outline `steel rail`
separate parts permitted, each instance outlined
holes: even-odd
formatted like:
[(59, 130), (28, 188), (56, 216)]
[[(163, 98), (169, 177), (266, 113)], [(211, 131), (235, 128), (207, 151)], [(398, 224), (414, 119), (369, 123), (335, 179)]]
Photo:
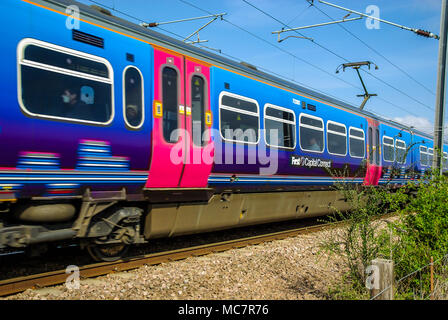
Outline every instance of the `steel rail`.
[[(163, 263), (185, 259), (189, 257), (201, 256), (213, 253), (226, 251), (232, 249), (255, 245), (276, 240), (281, 240), (303, 234), (313, 233), (338, 226), (347, 221), (336, 222), (316, 225), (262, 235), (215, 243), (191, 247), (139, 256), (112, 262), (98, 263), (80, 267), (80, 279), (90, 278), (109, 274), (110, 273), (126, 271), (138, 268), (147, 265), (155, 265)], [(0, 281), (0, 297), (2, 297), (22, 292), (28, 289), (33, 289), (62, 284), (65, 283), (69, 275), (64, 269), (56, 271), (26, 276)]]

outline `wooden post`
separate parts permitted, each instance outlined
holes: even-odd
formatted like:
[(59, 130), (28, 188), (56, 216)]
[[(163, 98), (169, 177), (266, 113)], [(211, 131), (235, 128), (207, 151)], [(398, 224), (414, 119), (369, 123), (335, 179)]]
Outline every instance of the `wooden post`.
[(376, 259), (372, 261), (372, 265), (377, 272), (375, 276), (379, 276), (378, 277), (375, 282), (376, 286), (372, 288), (370, 293), (372, 298), (376, 300), (393, 300), (394, 298), (393, 292), (394, 272), (394, 265), (392, 260), (382, 259)]
[(433, 262), (433, 258), (431, 255), (430, 262), (430, 294), (431, 300), (434, 300), (434, 271)]

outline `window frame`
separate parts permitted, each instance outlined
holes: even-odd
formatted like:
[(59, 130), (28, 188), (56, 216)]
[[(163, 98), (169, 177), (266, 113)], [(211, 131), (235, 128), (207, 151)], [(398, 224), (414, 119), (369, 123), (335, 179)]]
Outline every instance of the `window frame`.
[[(20, 107), (23, 113), (29, 117), (50, 120), (55, 120), (63, 122), (67, 122), (83, 124), (89, 124), (99, 126), (107, 126), (111, 124), (115, 117), (115, 104), (114, 71), (112, 66), (109, 61), (104, 58), (93, 55), (76, 50), (35, 39), (29, 38), (25, 38), (20, 41), (17, 47), (17, 79), (18, 83), (17, 87), (18, 101)], [(60, 74), (108, 84), (111, 86), (111, 110), (110, 119), (106, 122), (101, 122), (71, 118), (47, 115), (34, 113), (28, 110), (23, 102), (22, 75), (22, 65), (33, 68)], [(53, 66), (25, 59), (25, 48), (30, 45), (37, 46), (49, 50), (65, 54), (73, 55), (78, 57), (84, 59), (104, 64), (107, 67), (109, 74), (108, 78), (91, 75), (75, 71)]]
[[(299, 117), (299, 145), (301, 150), (307, 152), (322, 154), (325, 152), (326, 145), (325, 136), (325, 123), (322, 118), (304, 113), (301, 113)], [(322, 131), (323, 133), (323, 145), (321, 151), (310, 150), (302, 148), (302, 146), (300, 140), (300, 128), (303, 127), (310, 129), (313, 129), (317, 131)], [(321, 121), (322, 125), (322, 129), (319, 129), (310, 125), (305, 124), (301, 125), (301, 120), (304, 116), (312, 119)]]
[[(127, 127), (133, 130), (137, 130), (141, 129), (144, 124), (145, 120), (145, 104), (144, 83), (144, 78), (142, 73), (140, 69), (137, 67), (133, 65), (128, 65), (123, 71), (123, 76), (122, 80), (123, 86), (123, 116), (125, 123)], [(137, 70), (141, 77), (141, 81), (142, 107), (141, 111), (142, 115), (141, 123), (137, 126), (132, 126), (128, 121), (126, 115), (126, 88), (125, 84), (126, 78), (125, 80), (126, 72), (131, 68), (133, 68)]]
[(206, 120), (206, 115), (208, 111), (209, 107), (209, 91), (208, 93), (209, 84), (207, 80), (202, 73), (195, 72), (189, 75), (190, 98), (191, 116), (191, 120), (192, 130), (193, 130), (193, 97), (192, 92), (193, 84), (192, 86), (193, 78), (196, 77), (201, 78), (204, 84), (203, 93), (203, 99), (204, 99), (202, 119), (204, 127), (204, 131), (201, 134), (201, 145), (199, 146), (195, 144), (193, 137), (193, 131), (192, 131), (191, 136), (192, 142), (195, 147), (202, 148), (206, 147), (209, 143), (210, 133), (208, 133), (206, 140), (202, 141), (204, 133), (208, 131), (208, 126)]
[[(427, 150), (428, 160), (429, 164), (426, 166), (432, 167), (434, 158), (434, 148), (432, 147), (433, 148), (428, 148)], [(430, 162), (430, 157), (432, 157), (432, 159)], [(431, 149), (431, 153), (430, 151)]]
[[(428, 152), (428, 147), (424, 146), (420, 146), (419, 151), (419, 161), (421, 166), (428, 166), (428, 164), (423, 164), (421, 160), (422, 157), (421, 156), (422, 153), (427, 155), (427, 161), (429, 161)], [(426, 150), (427, 151), (422, 151), (422, 148), (425, 148)]]
[[(365, 159), (366, 153), (366, 138), (364, 130), (362, 129), (350, 126), (349, 129), (348, 135), (349, 137), (349, 151), (350, 157), (360, 159)], [(363, 141), (364, 149), (363, 147), (364, 151), (362, 158), (361, 156), (353, 156), (351, 150), (350, 143), (350, 139), (352, 138), (356, 140), (361, 140)], [(363, 134), (363, 138), (357, 137), (358, 136), (353, 136), (349, 133), (352, 129), (356, 131), (364, 133)]]
[[(339, 156), (347, 156), (348, 152), (348, 141), (347, 136), (348, 138), (347, 128), (345, 124), (340, 123), (330, 120), (328, 120), (326, 126), (326, 132), (327, 146), (326, 144), (327, 151), (329, 154)], [(329, 144), (328, 142), (329, 138), (328, 137), (328, 133), (329, 133), (345, 137), (346, 149), (346, 150), (345, 154), (341, 154), (335, 153), (330, 152), (329, 147), (328, 149)], [(344, 127), (345, 130), (345, 134), (344, 134), (327, 129), (329, 124), (333, 124), (339, 126)]]
[(181, 72), (178, 67), (174, 64), (168, 63), (160, 65), (159, 70), (159, 94), (160, 100), (162, 104), (162, 116), (160, 117), (161, 121), (161, 128), (163, 141), (168, 144), (174, 145), (179, 143), (180, 136), (178, 136), (176, 141), (168, 141), (165, 137), (165, 132), (164, 134), (165, 127), (164, 116), (166, 111), (164, 97), (164, 71), (167, 67), (173, 69), (176, 73), (177, 88), (176, 89), (177, 95), (176, 108), (177, 126), (175, 130), (181, 129), (181, 121), (179, 121), (179, 116), (181, 113), (180, 108), (183, 107), (186, 113), (185, 107), (182, 103), (182, 98), (181, 100), (182, 92), (182, 82)]
[[(407, 145), (405, 141), (403, 140), (397, 139), (396, 138), (394, 142), (395, 144), (395, 148), (405, 150), (405, 152), (406, 158), (405, 156), (404, 162), (398, 161), (398, 159), (396, 159), (396, 162), (400, 164), (405, 164), (407, 159), (406, 148), (407, 150)], [(404, 147), (399, 147), (397, 146), (397, 142), (400, 142), (404, 144)], [(395, 151), (394, 155), (396, 153)]]
[[(295, 149), (297, 145), (297, 125), (296, 116), (293, 110), (287, 108), (274, 105), (270, 103), (266, 103), (264, 106), (263, 118), (264, 126), (264, 138), (265, 144), (269, 147), (277, 148), (282, 149), (295, 150)], [(292, 147), (278, 146), (270, 144), (268, 144), (267, 140), (266, 119), (283, 123), (290, 124), (294, 126), (294, 146)], [(294, 122), (291, 121), (278, 118), (266, 115), (266, 112), (267, 108), (271, 108), (286, 112), (287, 112), (293, 115)]]
[[(219, 116), (219, 130), (222, 141), (228, 142), (239, 143), (253, 145), (258, 145), (260, 141), (261, 137), (260, 131), (261, 129), (260, 120), (260, 108), (257, 100), (247, 97), (239, 95), (225, 91), (222, 91), (219, 96), (219, 110), (218, 108)], [(225, 138), (222, 133), (222, 129), (221, 127), (222, 123), (221, 114), (221, 109), (229, 111), (241, 113), (249, 115), (254, 116), (254, 113), (252, 112), (228, 106), (222, 104), (222, 96), (226, 95), (233, 98), (242, 100), (253, 103), (257, 106), (257, 112), (256, 114), (258, 118), (258, 128), (257, 141), (253, 142), (237, 140), (233, 140)]]
[[(395, 162), (395, 142), (394, 138), (389, 136), (383, 135), (382, 144), (383, 161), (388, 162)], [(384, 146), (392, 147), (393, 149), (393, 160), (389, 160), (385, 159), (384, 154), (385, 156)], [(392, 141), (392, 145), (388, 143), (385, 143), (385, 138), (393, 140)]]

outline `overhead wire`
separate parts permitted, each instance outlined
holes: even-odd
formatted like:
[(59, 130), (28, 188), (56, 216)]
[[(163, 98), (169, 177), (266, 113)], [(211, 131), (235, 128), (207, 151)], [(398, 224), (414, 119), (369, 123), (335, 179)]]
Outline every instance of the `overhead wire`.
[[(256, 65), (257, 68), (268, 73), (275, 75), (281, 78), (286, 79), (301, 86), (331, 97), (337, 100), (339, 100), (350, 105), (355, 103), (346, 101), (339, 97), (333, 96), (318, 89), (305, 84), (281, 74), (275, 72), (266, 68)], [(94, 0), (86, 0), (91, 2), (102, 6), (106, 8), (114, 11), (139, 22), (145, 22), (145, 20), (129, 14), (114, 8), (106, 5)], [(159, 26), (157, 26), (158, 29), (179, 39), (184, 39), (185, 37), (176, 33)], [(217, 51), (222, 55), (227, 57), (233, 60), (243, 60), (237, 57), (227, 54), (221, 50)], [(216, 51), (216, 49), (211, 48), (202, 44), (195, 44), (201, 47), (209, 50)], [(302, 12), (305, 12), (309, 7), (308, 7)], [(347, 84), (353, 85), (347, 82)], [(208, 12), (207, 10), (203, 12)]]
[[(366, 70), (360, 69), (364, 72), (368, 74), (389, 87), (404, 95), (415, 102), (427, 108), (432, 111), (434, 111), (434, 109), (422, 102), (406, 93), (376, 76)], [(242, 0), (242, 1), (271, 18), (289, 29), (294, 29), (275, 17), (246, 0)], [(349, 60), (330, 49), (324, 46), (312, 39), (310, 41), (314, 44), (344, 61), (349, 62)], [(303, 37), (307, 36), (296, 30), (292, 30), (296, 33)], [(178, 1), (187, 2), (182, 0)]]
[[(261, 37), (242, 27), (236, 24), (225, 18), (222, 18), (222, 20), (235, 27), (245, 32), (263, 42), (289, 55), (322, 72), (357, 89), (362, 90), (362, 88), (355, 85), (345, 80), (341, 79), (333, 74), (322, 68), (286, 50), (281, 47), (276, 45)], [(207, 13), (211, 14), (210, 11), (204, 9), (196, 6), (188, 1), (183, 0), (179, 0), (179, 1), (197, 9)]]
[[(280, 50), (309, 65), (351, 86), (358, 89), (363, 89), (349, 82), (344, 80), (337, 77), (325, 70), (289, 52), (278, 46), (274, 45), (268, 41), (239, 26), (224, 18), (223, 18), (226, 22), (243, 31), (270, 45), (275, 47)], [(145, 20), (136, 17), (112, 7), (105, 5), (94, 0), (87, 0), (93, 3), (97, 4), (121, 14), (127, 17), (135, 20), (141, 22), (145, 22)], [(352, 106), (355, 103), (344, 101), (343, 99), (333, 96), (318, 89), (313, 88), (308, 85), (301, 83), (294, 79), (287, 79), (302, 86), (323, 94), (344, 102)], [(379, 97), (378, 98), (386, 103), (391, 105), (403, 111), (418, 117), (420, 116), (396, 104)], [(159, 26), (157, 28), (182, 40), (182, 36)], [(204, 9), (198, 7), (184, 0), (179, 0), (179, 1), (209, 14), (212, 14), (210, 12)], [(256, 66), (257, 67), (264, 70), (268, 73), (275, 74), (281, 78), (287, 78), (283, 75), (281, 75), (272, 71), (262, 67)], [(228, 57), (234, 60), (241, 60), (225, 53), (224, 54), (221, 50), (220, 54)], [(200, 44), (198, 45), (209, 50), (215, 50)], [(368, 106), (366, 109), (370, 109)]]
[[(349, 85), (354, 88), (359, 90), (363, 89), (347, 81), (342, 79), (327, 71), (318, 66), (317, 66), (302, 58), (297, 56), (290, 52), (274, 44), (263, 38), (232, 22), (225, 18), (223, 20), (237, 28), (247, 33), (261, 41), (262, 41), (295, 58), (315, 68), (336, 79)], [(378, 99), (390, 105), (391, 105), (400, 110), (418, 117), (420, 116), (398, 105), (383, 98), (378, 97)], [(208, 10), (199, 7), (185, 0), (177, 0), (199, 10), (206, 13), (211, 14)], [(349, 61), (344, 58), (338, 55), (329, 49), (325, 48), (328, 51), (338, 56), (346, 61)], [(277, 18), (271, 16), (273, 19)], [(304, 36), (303, 34), (300, 35)]]
[[(393, 62), (377, 50), (371, 46), (344, 26), (341, 23), (337, 25), (348, 33), (353, 37), (359, 41), (365, 46), (375, 53), (381, 57), (405, 75), (410, 79), (412, 80), (431, 94), (435, 96), (435, 93), (430, 89), (412, 76), (407, 72), (399, 66)], [(335, 21), (335, 19), (329, 15), (317, 6), (311, 4), (309, 7), (313, 7), (327, 17), (333, 21)]]
[(296, 16), (291, 20), (287, 23), (289, 24), (291, 23), (300, 17), (311, 7), (312, 7), (312, 5), (310, 2), (309, 5), (304, 9)]

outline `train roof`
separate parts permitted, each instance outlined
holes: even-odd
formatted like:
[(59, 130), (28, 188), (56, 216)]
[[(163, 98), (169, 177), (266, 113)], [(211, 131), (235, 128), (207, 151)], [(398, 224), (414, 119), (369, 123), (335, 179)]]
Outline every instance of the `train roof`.
[(85, 5), (74, 0), (41, 0), (41, 1), (59, 6), (67, 7), (71, 5), (75, 5), (79, 7), (82, 14), (101, 21), (112, 26), (118, 27), (150, 39), (154, 42), (172, 49), (186, 53), (194, 57), (206, 60), (211, 61), (217, 65), (222, 65), (233, 69), (271, 82), (294, 91), (297, 91), (332, 104), (334, 104), (359, 114), (364, 115), (390, 125), (410, 131), (427, 138), (432, 139), (432, 135), (426, 133), (397, 122), (383, 118), (373, 113), (366, 111), (342, 101), (297, 84), (256, 69), (245, 62), (238, 62), (194, 46), (160, 33), (107, 13), (92, 6)]

